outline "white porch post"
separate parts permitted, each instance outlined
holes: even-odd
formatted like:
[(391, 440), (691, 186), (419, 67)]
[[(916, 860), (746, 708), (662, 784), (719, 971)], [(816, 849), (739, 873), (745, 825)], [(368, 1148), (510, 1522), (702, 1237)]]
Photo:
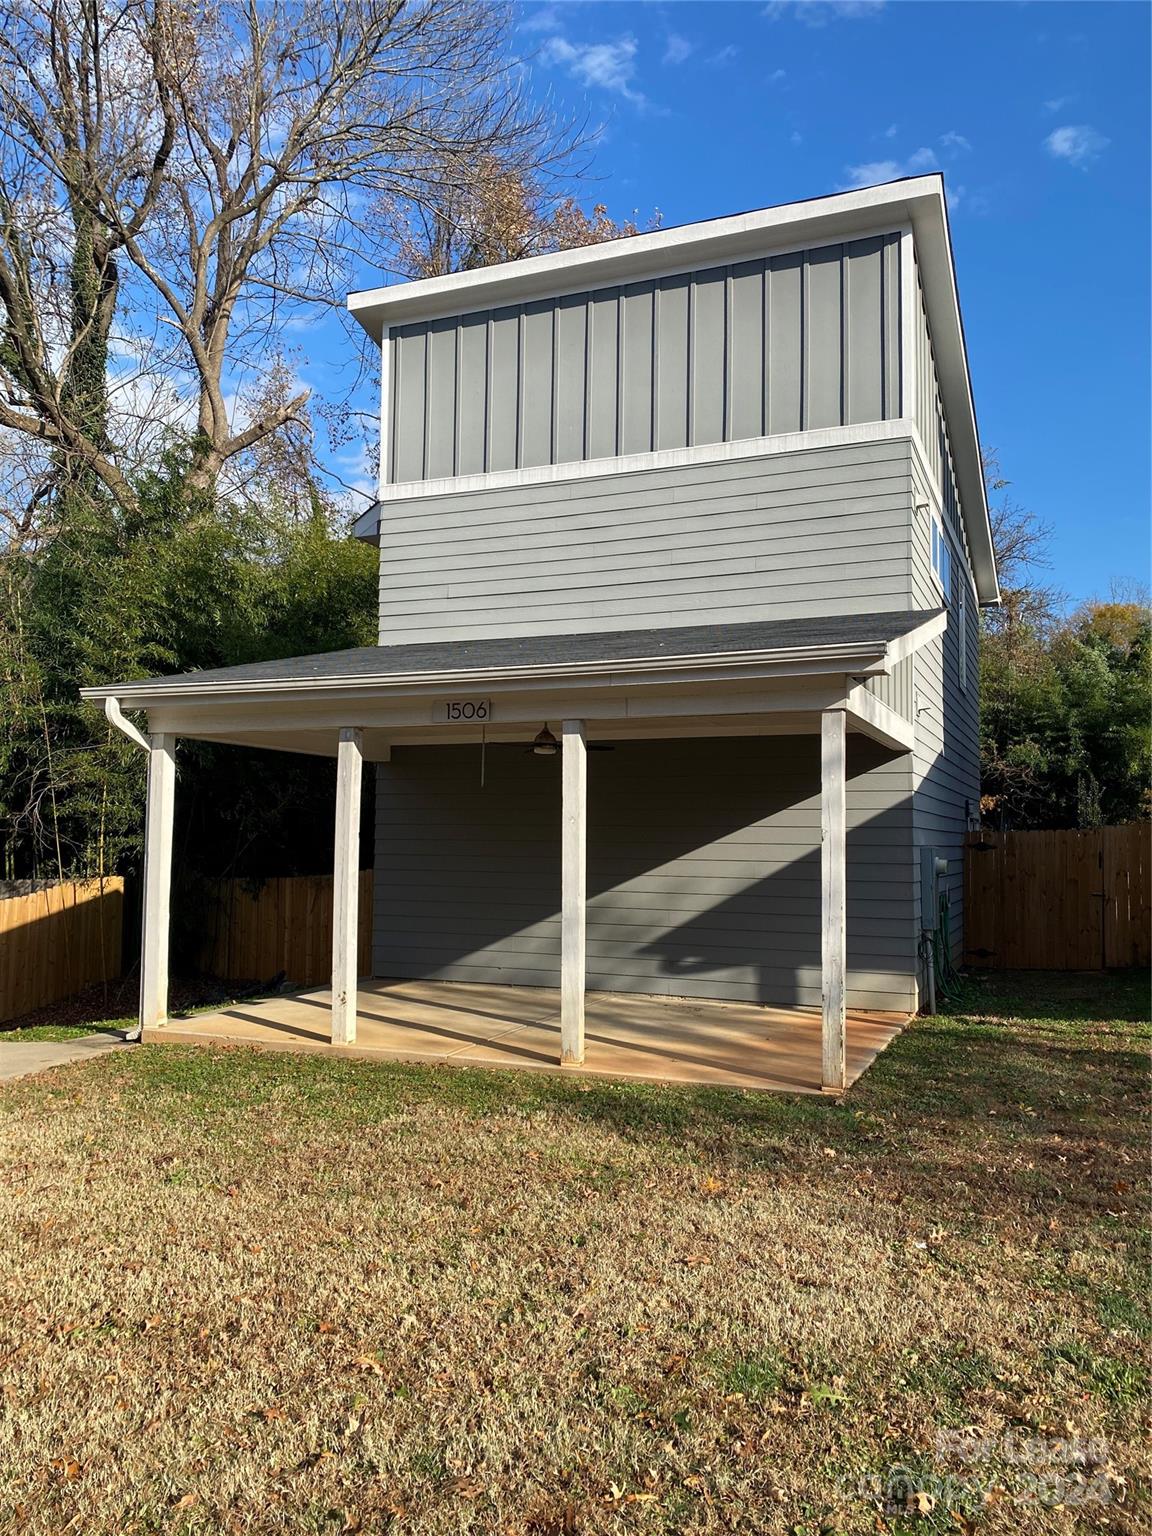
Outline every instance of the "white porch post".
[(148, 750), (143, 909), (139, 1030), (163, 1023), (167, 1016), (169, 987), (169, 951), (173, 824), (175, 781), (175, 735), (159, 732), (148, 737)]
[(357, 1015), (360, 813), (363, 749), (362, 731), (357, 728), (342, 728), (338, 739), (333, 893), (332, 1038), (333, 1044), (351, 1044), (355, 1042)]
[(842, 710), (828, 710), (821, 714), (821, 871), (822, 1087), (828, 1091), (842, 1091), (846, 1076), (845, 1048), (846, 896), (846, 771), (845, 767), (846, 717)]
[(561, 937), (561, 1063), (575, 1065), (584, 1061), (586, 941), (586, 819), (587, 759), (584, 721), (565, 719), (562, 723), (562, 888)]

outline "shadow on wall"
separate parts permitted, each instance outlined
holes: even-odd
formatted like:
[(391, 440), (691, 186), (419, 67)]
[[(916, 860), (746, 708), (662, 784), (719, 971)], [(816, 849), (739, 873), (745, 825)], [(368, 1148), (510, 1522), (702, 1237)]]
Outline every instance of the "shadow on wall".
[[(589, 758), (588, 981), (589, 988), (816, 1006), (819, 1002), (820, 867), (819, 744), (815, 735), (627, 742)], [(397, 748), (379, 773), (375, 975), (557, 985), (559, 977), (560, 763), (514, 746), (488, 746), (481, 787), (479, 747)], [(915, 969), (909, 760), (855, 735), (849, 738), (848, 916), (850, 1001), (859, 1007), (909, 1007)]]

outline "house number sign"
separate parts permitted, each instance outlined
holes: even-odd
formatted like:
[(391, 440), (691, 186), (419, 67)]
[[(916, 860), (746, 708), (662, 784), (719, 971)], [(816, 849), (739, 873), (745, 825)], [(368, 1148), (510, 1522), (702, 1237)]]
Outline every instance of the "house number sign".
[(483, 722), (491, 719), (491, 705), (488, 699), (448, 700), (439, 707), (443, 712), (442, 718), (448, 722)]

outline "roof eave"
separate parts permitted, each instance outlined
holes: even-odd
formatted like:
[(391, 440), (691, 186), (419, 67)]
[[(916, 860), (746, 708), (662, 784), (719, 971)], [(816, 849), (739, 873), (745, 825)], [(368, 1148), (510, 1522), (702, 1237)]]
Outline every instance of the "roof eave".
[(941, 612), (894, 639), (878, 639), (749, 650), (573, 662), (432, 671), (268, 679), (250, 678), (197, 681), (199, 673), (186, 674), (187, 681), (150, 680), (81, 688), (81, 697), (92, 704), (115, 698), (122, 707), (148, 709), (180, 700), (277, 697), (302, 693), (344, 695), (360, 691), (402, 692), (460, 685), (474, 687), (507, 684), (569, 685), (616, 683), (629, 678), (678, 680), (696, 672), (723, 670), (737, 676), (763, 670), (779, 677), (795, 675), (877, 675), (889, 672), (895, 663), (940, 633), (947, 616)]
[(439, 277), (397, 283), (351, 293), (346, 300), (350, 313), (377, 342), (386, 325), (468, 312), (500, 303), (558, 294), (650, 274), (669, 266), (704, 264), (824, 238), (843, 238), (890, 220), (894, 225), (906, 220), (918, 199), (939, 192), (941, 178), (935, 173), (693, 223)]

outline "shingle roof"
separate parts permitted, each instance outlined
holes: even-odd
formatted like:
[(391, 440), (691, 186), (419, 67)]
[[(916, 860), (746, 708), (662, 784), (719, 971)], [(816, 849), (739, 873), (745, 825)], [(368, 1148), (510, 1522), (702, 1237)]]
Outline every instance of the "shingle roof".
[(378, 677), (418, 679), (424, 674), (503, 672), (515, 668), (542, 670), (619, 662), (623, 663), (811, 648), (882, 648), (937, 616), (940, 609), (763, 621), (743, 624), (716, 624), (584, 634), (547, 635), (365, 647), (184, 673), (85, 690), (86, 697), (123, 696), (137, 692), (155, 693), (189, 687), (324, 682), (337, 680), (366, 681)]

